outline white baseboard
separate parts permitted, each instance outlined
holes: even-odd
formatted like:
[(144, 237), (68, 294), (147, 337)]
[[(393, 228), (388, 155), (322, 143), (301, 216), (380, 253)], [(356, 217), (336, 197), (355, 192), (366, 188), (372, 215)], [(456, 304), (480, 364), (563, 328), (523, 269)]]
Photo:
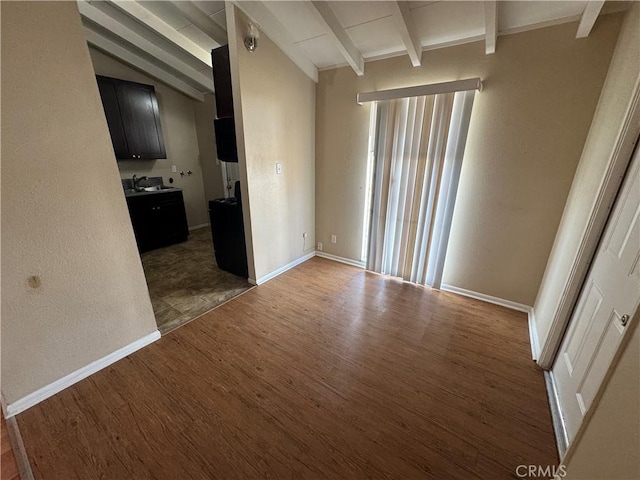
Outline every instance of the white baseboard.
[(50, 384), (45, 386), (22, 398), (6, 405), (5, 415), (7, 419), (20, 413), (54, 395), (91, 375), (159, 339), (161, 336), (159, 330), (155, 331), (116, 351), (81, 368)]
[(568, 437), (565, 424), (561, 413), (558, 395), (554, 377), (552, 371), (544, 371), (545, 384), (552, 418), (552, 422), (556, 439), (557, 448), (560, 460), (562, 462), (568, 447)]
[(207, 227), (211, 224), (208, 223), (204, 223), (204, 224), (195, 225), (195, 226), (188, 227), (189, 232), (190, 231), (202, 228)]
[(365, 268), (365, 262), (361, 261), (358, 261), (338, 256), (320, 251), (316, 251), (315, 254), (316, 256), (327, 259), (346, 264), (354, 266), (361, 268)]
[(34, 476), (31, 468), (22, 437), (15, 417), (7, 418), (6, 420), (7, 431), (11, 447), (12, 447), (20, 480), (34, 480)]
[(537, 332), (535, 316), (533, 306), (528, 315), (528, 323), (532, 356), (533, 360), (537, 361), (539, 357), (540, 349), (539, 341)]
[(522, 312), (528, 313), (533, 309), (530, 306), (511, 301), (477, 292), (472, 291), (446, 284), (441, 284), (441, 290), (450, 292), (491, 303)]
[[(284, 266), (277, 269), (270, 273), (256, 279), (256, 284), (260, 285), (277, 276), (312, 258), (315, 256), (315, 252), (311, 252), (311, 253), (304, 255)], [(251, 283), (251, 280), (248, 281)]]
[(528, 314), (528, 322), (531, 350), (533, 360), (537, 360), (539, 352), (539, 347), (533, 307), (504, 299), (464, 289), (446, 284), (441, 284), (441, 290), (465, 296), (519, 311), (524, 312)]

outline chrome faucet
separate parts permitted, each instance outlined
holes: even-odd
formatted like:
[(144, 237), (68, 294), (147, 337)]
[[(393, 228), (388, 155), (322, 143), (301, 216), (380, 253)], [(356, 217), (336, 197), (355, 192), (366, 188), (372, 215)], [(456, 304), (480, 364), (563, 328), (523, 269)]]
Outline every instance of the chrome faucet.
[(135, 173), (132, 178), (132, 186), (134, 190), (137, 190), (140, 182), (143, 180), (145, 180), (149, 178), (146, 176), (142, 176), (139, 179)]

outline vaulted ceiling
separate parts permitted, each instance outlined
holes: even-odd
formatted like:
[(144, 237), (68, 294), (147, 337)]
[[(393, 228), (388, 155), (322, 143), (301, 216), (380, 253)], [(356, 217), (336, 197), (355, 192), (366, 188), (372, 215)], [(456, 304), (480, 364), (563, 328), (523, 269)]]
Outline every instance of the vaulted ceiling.
[[(260, 30), (276, 43), (308, 76), (317, 81), (318, 70), (350, 65), (356, 75), (364, 74), (367, 61), (398, 55), (407, 55), (407, 61), (416, 66), (421, 64), (422, 51), (480, 40), (484, 40), (487, 54), (492, 54), (500, 48), (500, 36), (555, 24), (579, 20), (575, 38), (587, 37), (600, 14), (625, 9), (625, 2), (580, 1), (253, 1), (236, 0), (232, 2), (257, 24)], [(204, 93), (213, 91), (210, 50), (227, 43), (225, 1), (187, 1), (79, 0), (78, 4), (89, 44), (167, 84), (195, 99), (202, 100)]]

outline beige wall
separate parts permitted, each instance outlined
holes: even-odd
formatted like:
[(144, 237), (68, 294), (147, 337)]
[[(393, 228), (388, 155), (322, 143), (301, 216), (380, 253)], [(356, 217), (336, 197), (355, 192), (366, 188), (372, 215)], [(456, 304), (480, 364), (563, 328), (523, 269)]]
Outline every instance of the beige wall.
[[(210, 166), (215, 167), (215, 157), (209, 151), (200, 156), (195, 112), (194, 111), (195, 104), (200, 104), (199, 110), (215, 107), (211, 102), (205, 105), (182, 94), (161, 82), (150, 77), (91, 47), (90, 52), (93, 65), (96, 74), (147, 84), (154, 86), (158, 100), (161, 124), (168, 158), (155, 160), (119, 160), (117, 164), (122, 178), (132, 178), (132, 174), (163, 177), (166, 185), (170, 177), (174, 179), (172, 186), (182, 188), (189, 227), (209, 223), (207, 205), (203, 180), (203, 170), (207, 170), (208, 175), (212, 173)], [(172, 173), (171, 165), (176, 165), (178, 172), (191, 170), (194, 175), (181, 177), (179, 173)], [(214, 133), (210, 133), (215, 143)], [(201, 128), (203, 135), (205, 130)]]
[(205, 102), (194, 102), (195, 123), (197, 135), (199, 151), (199, 161), (202, 171), (202, 177), (204, 189), (204, 197), (207, 202), (216, 198), (220, 198), (225, 196), (222, 174), (220, 163), (216, 161), (217, 157), (217, 153), (215, 141), (214, 120), (216, 115), (215, 110), (215, 94), (204, 94)]
[[(72, 2), (2, 2), (2, 186), (2, 392), (6, 401), (10, 403), (155, 331), (156, 325), (125, 201), (104, 115), (98, 113), (102, 107), (76, 4)], [(39, 278), (31, 287), (28, 280), (32, 276)]]
[[(633, 7), (627, 14), (601, 95), (568, 198), (562, 219), (534, 307), (538, 339), (541, 346), (555, 344), (549, 335), (555, 318), (568, 315), (572, 306), (572, 300), (563, 303), (566, 285), (573, 272), (579, 278), (586, 273), (588, 263), (584, 263), (578, 273), (573, 270), (582, 247), (582, 241), (589, 226), (605, 176), (610, 167), (618, 138), (625, 121), (627, 108), (633, 96), (634, 86), (640, 79), (640, 5), (634, 2)], [(597, 238), (590, 245), (591, 252), (585, 255), (590, 256), (596, 248)], [(630, 141), (626, 146), (628, 157), (632, 153)], [(577, 287), (567, 296), (575, 299)], [(631, 129), (638, 131), (637, 119)]]
[[(231, 55), (236, 56), (238, 77), (240, 85), (241, 119), (243, 126), (245, 159), (255, 272), (256, 280), (315, 250), (315, 104), (316, 92), (315, 83), (296, 67), (266, 35), (261, 35), (258, 49), (252, 53), (247, 52), (242, 43), (247, 23), (246, 17), (236, 9), (236, 43), (239, 47)], [(282, 174), (276, 176), (276, 162), (282, 163)], [(308, 235), (305, 246), (302, 241), (304, 231)]]
[(602, 396), (594, 408), (593, 414), (585, 425), (567, 462), (567, 480), (592, 480), (596, 479), (625, 480), (640, 478), (640, 330), (637, 326), (640, 315), (636, 314), (633, 323), (635, 329), (614, 370), (604, 389)]
[[(447, 284), (529, 305), (533, 304), (573, 176), (614, 47), (621, 20), (620, 14), (601, 17), (589, 38), (575, 40), (577, 24), (573, 23), (501, 37), (495, 55), (486, 55), (483, 42), (424, 52), (421, 67), (413, 68), (406, 56), (366, 63), (365, 76), (357, 77), (349, 67), (321, 72), (317, 89), (316, 236), (326, 252), (360, 261), (368, 129), (370, 105), (356, 105), (356, 93), (361, 92), (479, 77), (484, 80), (484, 89), (475, 99), (443, 280)], [(330, 234), (337, 234), (337, 244), (330, 244)]]

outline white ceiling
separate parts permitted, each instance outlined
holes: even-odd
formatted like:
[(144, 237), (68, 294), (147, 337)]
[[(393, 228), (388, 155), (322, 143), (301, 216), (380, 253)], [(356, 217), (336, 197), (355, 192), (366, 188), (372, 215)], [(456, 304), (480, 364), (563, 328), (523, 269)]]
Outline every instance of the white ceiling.
[[(262, 31), (273, 40), (312, 78), (317, 79), (317, 70), (352, 64), (356, 73), (361, 74), (366, 67), (358, 68), (358, 62), (406, 54), (412, 38), (417, 51), (486, 39), (487, 53), (491, 53), (490, 39), (494, 27), (493, 42), (498, 36), (582, 19), (581, 29), (588, 34), (599, 13), (625, 9), (625, 2), (608, 2), (601, 12), (603, 2), (573, 1), (421, 1), (399, 2), (373, 1), (337, 1), (323, 2), (301, 1), (236, 1), (232, 2), (257, 23)], [(195, 98), (202, 99), (202, 93), (212, 91), (210, 50), (226, 42), (225, 1), (144, 1), (122, 0), (92, 1), (78, 0), (88, 43)], [(398, 13), (398, 5), (406, 9), (407, 15), (403, 18)]]

